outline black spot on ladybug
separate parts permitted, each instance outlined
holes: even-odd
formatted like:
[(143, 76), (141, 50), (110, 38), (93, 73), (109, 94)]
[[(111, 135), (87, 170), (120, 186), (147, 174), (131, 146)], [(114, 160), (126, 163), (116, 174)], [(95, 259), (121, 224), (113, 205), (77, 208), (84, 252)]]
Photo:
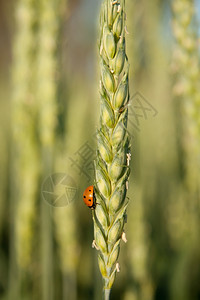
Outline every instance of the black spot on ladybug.
[(89, 199), (87, 200), (91, 202), (91, 199)]
[(90, 192), (92, 191), (90, 190), (89, 190)]
[(86, 198), (85, 194), (84, 197), (85, 198)]

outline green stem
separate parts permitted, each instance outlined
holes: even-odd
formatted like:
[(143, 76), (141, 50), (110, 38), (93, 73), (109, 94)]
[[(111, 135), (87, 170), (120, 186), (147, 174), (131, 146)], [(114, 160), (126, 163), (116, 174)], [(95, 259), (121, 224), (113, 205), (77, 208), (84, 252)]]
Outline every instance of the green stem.
[(104, 300), (109, 300), (110, 298), (110, 293), (111, 289), (104, 289)]
[[(42, 268), (43, 276), (42, 287), (43, 299), (46, 300), (52, 300), (53, 298), (54, 291), (53, 290), (53, 255), (52, 226), (53, 226), (52, 219), (52, 208), (47, 205), (44, 201), (41, 201), (41, 237), (42, 243), (41, 247), (42, 255)], [(51, 174), (51, 173), (53, 169), (53, 156), (51, 150), (46, 147), (43, 147), (42, 153), (43, 169), (43, 178), (44, 176), (45, 178), (46, 174)]]

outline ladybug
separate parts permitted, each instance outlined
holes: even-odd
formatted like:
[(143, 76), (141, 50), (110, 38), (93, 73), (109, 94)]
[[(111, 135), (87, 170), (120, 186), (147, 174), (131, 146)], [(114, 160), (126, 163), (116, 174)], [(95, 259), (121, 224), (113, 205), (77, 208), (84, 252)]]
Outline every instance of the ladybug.
[(84, 202), (89, 208), (94, 209), (95, 209), (96, 205), (96, 200), (94, 190), (94, 186), (90, 186), (86, 188), (83, 194), (83, 200)]

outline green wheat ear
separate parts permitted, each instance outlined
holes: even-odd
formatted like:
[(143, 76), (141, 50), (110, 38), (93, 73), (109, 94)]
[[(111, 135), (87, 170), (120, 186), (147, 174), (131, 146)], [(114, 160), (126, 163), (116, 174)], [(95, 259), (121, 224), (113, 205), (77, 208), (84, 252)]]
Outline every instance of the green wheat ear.
[(97, 154), (95, 162), (95, 171), (96, 177), (95, 190), (96, 200), (98, 204), (93, 212), (94, 230), (94, 234), (95, 240), (93, 244), (99, 251), (98, 259), (100, 271), (104, 280), (105, 299), (109, 299), (110, 290), (113, 284), (116, 274), (119, 270), (118, 258), (121, 238), (126, 242), (126, 238), (123, 230), (126, 217), (126, 210), (128, 202), (126, 196), (128, 186), (130, 151), (129, 136), (127, 130), (128, 109), (129, 97), (129, 85), (128, 74), (129, 66), (125, 48), (125, 1), (121, 0), (115, 1), (105, 0), (102, 5), (100, 17), (100, 38), (99, 42), (100, 62), (100, 71), (101, 75), (100, 84), (101, 113), (100, 120), (100, 128), (97, 134), (98, 143)]
[(200, 141), (200, 127), (199, 114), (198, 114), (200, 106), (200, 82), (199, 59), (199, 51), (197, 29), (195, 12), (194, 1), (184, 0), (173, 1), (172, 9), (173, 15), (173, 33), (175, 38), (175, 42), (173, 62), (173, 71), (175, 76), (174, 85), (174, 94), (179, 102), (181, 112), (182, 130), (181, 142), (184, 152), (185, 178), (185, 185), (190, 193), (198, 193), (200, 179), (199, 174), (200, 162), (199, 164)]

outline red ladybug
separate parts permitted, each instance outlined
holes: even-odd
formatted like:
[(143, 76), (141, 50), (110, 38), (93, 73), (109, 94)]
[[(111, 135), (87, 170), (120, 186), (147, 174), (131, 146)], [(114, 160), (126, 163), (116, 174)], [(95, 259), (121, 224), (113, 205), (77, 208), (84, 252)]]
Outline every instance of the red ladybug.
[(94, 191), (94, 186), (90, 186), (86, 188), (83, 194), (83, 200), (88, 207), (92, 209), (95, 209), (96, 205), (96, 201)]

